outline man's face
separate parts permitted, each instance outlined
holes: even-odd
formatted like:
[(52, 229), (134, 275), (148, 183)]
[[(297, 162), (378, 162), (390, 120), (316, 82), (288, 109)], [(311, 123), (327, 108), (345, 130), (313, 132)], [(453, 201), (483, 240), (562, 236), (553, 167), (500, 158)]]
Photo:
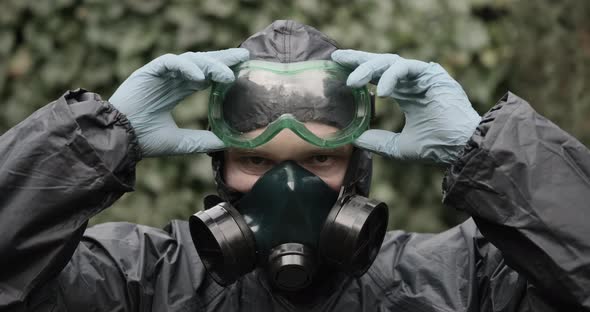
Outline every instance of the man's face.
[[(319, 177), (334, 190), (339, 191), (352, 153), (352, 148), (350, 144), (332, 149), (321, 148), (308, 143), (286, 128), (279, 133), (270, 141), (265, 144), (254, 149), (230, 149), (224, 153), (225, 160), (224, 179), (228, 186), (240, 192), (245, 193), (249, 191), (257, 180), (275, 165), (287, 160), (292, 160)], [(316, 135), (320, 136), (335, 132), (337, 128), (319, 123), (307, 122), (306, 127)], [(261, 133), (264, 129), (258, 129), (246, 134), (253, 137)]]

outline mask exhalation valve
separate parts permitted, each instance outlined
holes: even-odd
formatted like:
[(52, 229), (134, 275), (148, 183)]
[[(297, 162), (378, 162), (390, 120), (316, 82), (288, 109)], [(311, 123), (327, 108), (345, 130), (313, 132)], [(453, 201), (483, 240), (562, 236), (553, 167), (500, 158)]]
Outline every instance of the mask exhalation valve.
[(277, 287), (284, 290), (291, 291), (302, 289), (308, 286), (311, 282), (316, 269), (316, 261), (315, 256), (311, 249), (299, 243), (286, 243), (273, 248), (269, 256), (269, 269), (272, 280)]

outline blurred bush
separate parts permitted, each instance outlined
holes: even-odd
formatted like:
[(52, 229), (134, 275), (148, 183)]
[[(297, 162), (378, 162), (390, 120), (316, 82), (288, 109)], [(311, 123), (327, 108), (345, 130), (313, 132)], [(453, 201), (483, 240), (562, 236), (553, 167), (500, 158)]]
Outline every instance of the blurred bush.
[[(247, 37), (277, 19), (294, 19), (314, 26), (336, 39), (342, 47), (379, 52), (396, 52), (404, 57), (439, 62), (464, 86), (477, 110), (482, 114), (509, 89), (530, 101), (537, 110), (588, 144), (590, 140), (590, 90), (588, 83), (590, 52), (590, 2), (574, 0), (555, 1), (461, 0), (382, 1), (364, 0), (354, 2), (307, 0), (294, 1), (212, 0), (191, 1), (169, 0), (2, 0), (0, 20), (0, 134), (23, 119), (36, 109), (71, 89), (82, 87), (101, 94), (106, 99), (131, 72), (161, 54), (222, 49), (236, 46)], [(92, 223), (119, 220), (161, 226), (173, 218), (185, 219), (200, 208), (202, 195), (213, 192), (209, 157), (203, 155), (161, 159), (145, 159), (138, 166), (136, 192), (127, 194), (112, 207), (94, 218)], [(390, 227), (418, 231), (439, 231), (455, 224), (465, 217), (452, 209), (441, 205), (441, 184), (444, 168), (386, 160), (376, 157), (372, 196), (387, 201), (392, 209)], [(177, 108), (176, 117), (182, 126), (203, 129), (206, 125), (206, 91), (193, 96)], [(404, 119), (392, 102), (378, 99), (376, 128), (401, 130)]]

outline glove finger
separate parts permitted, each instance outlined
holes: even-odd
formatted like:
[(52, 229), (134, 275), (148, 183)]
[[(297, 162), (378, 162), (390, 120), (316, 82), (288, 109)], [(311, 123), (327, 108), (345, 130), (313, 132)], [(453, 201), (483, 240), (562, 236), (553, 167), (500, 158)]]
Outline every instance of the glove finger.
[(380, 155), (385, 157), (392, 158), (401, 159), (399, 144), (399, 133), (376, 129), (371, 129), (366, 131), (352, 143), (354, 145), (360, 148)]
[(242, 48), (231, 48), (229, 49), (215, 51), (205, 52), (206, 55), (217, 60), (222, 63), (228, 66), (232, 66), (242, 62), (248, 61), (249, 57), (249, 50)]
[(389, 68), (390, 64), (394, 62), (398, 56), (396, 58), (392, 58), (388, 57), (378, 57), (370, 60), (358, 66), (348, 77), (347, 81), (347, 85), (351, 87), (361, 87), (367, 84), (374, 79), (379, 79), (384, 72)]
[(392, 64), (382, 75), (377, 86), (377, 96), (392, 96), (397, 84), (400, 80), (408, 80), (413, 79), (421, 74), (428, 66), (429, 64), (421, 61), (404, 59), (400, 57), (397, 61)]
[(179, 155), (199, 153), (204, 153), (222, 150), (225, 148), (225, 145), (212, 131), (175, 128), (174, 130), (170, 129), (166, 136), (168, 140), (173, 140), (167, 144), (162, 144), (173, 147), (164, 153), (167, 155)]
[(404, 77), (406, 77), (409, 69), (406, 63), (400, 59), (394, 63), (384, 72), (379, 81), (377, 87), (377, 95), (383, 97), (387, 96), (391, 96), (393, 92), (398, 81)]
[(376, 56), (377, 54), (362, 51), (352, 50), (336, 50), (331, 55), (332, 60), (344, 66), (355, 68), (360, 65), (368, 61)]
[(196, 65), (191, 62), (184, 59), (179, 56), (172, 54), (167, 54), (160, 57), (155, 69), (156, 75), (161, 75), (172, 72), (176, 72), (181, 74), (184, 78), (188, 80), (197, 82), (201, 82), (205, 80), (205, 75), (201, 69)]
[(181, 57), (195, 64), (202, 70), (204, 74), (207, 78), (217, 82), (224, 83), (229, 83), (234, 81), (235, 77), (233, 71), (225, 64), (213, 58), (208, 56), (204, 53), (187, 52), (182, 54)]

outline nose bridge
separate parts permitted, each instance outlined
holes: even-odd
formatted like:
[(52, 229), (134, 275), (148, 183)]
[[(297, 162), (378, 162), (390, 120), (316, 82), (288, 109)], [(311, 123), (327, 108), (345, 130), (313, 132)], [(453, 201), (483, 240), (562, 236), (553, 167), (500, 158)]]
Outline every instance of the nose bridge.
[(278, 162), (284, 162), (297, 159), (299, 157), (302, 150), (305, 150), (306, 146), (309, 145), (300, 135), (296, 134), (293, 130), (288, 128), (284, 128), (278, 133), (275, 136), (271, 141), (267, 143), (273, 154)]

